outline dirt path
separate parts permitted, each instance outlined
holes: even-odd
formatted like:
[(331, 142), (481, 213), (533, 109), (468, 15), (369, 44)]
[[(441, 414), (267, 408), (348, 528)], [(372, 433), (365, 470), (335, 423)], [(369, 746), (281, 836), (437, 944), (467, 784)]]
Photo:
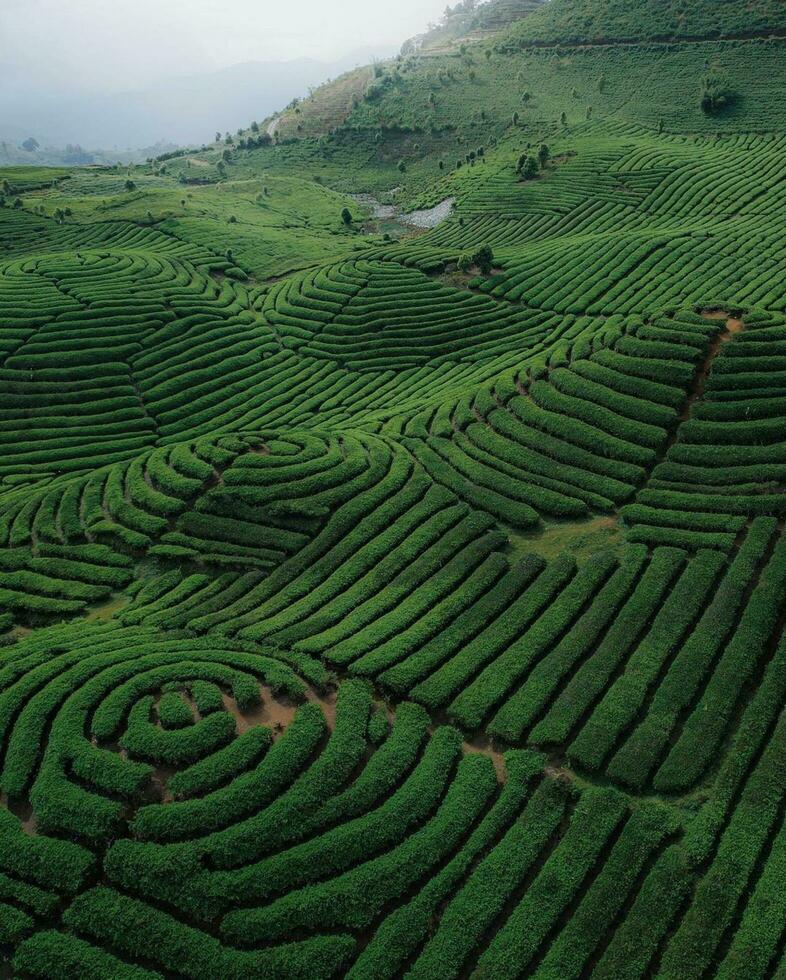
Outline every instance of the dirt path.
[(677, 440), (681, 425), (690, 420), (694, 407), (704, 396), (708, 377), (711, 372), (713, 364), (723, 344), (731, 340), (734, 335), (745, 329), (743, 320), (731, 317), (727, 312), (708, 310), (701, 313), (704, 319), (715, 321), (725, 321), (726, 325), (713, 339), (704, 358), (699, 365), (695, 374), (677, 424), (660, 456), (660, 461), (667, 456), (668, 452)]
[(503, 752), (495, 747), (492, 741), (488, 736), (483, 735), (463, 741), (462, 748), (464, 754), (479, 754), (490, 758), (494, 766), (498, 781), (501, 783), (505, 783), (507, 779), (507, 773), (505, 765)]
[(707, 380), (712, 369), (713, 364), (723, 344), (731, 340), (734, 335), (744, 330), (744, 323), (741, 319), (733, 318), (727, 313), (720, 311), (706, 311), (701, 314), (705, 319), (715, 321), (726, 321), (725, 328), (716, 335), (712, 341), (705, 357), (699, 367), (689, 391), (688, 397), (681, 413), (678, 426), (673, 439), (669, 444), (669, 449), (676, 439), (680, 424), (690, 420), (695, 404), (704, 397)]

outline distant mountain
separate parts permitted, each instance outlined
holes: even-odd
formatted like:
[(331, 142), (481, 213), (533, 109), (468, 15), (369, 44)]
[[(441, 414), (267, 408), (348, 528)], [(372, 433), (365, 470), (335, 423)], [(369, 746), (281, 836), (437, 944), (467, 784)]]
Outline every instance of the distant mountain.
[(0, 65), (0, 140), (18, 142), (32, 134), (43, 147), (77, 144), (89, 149), (119, 150), (153, 145), (160, 141), (182, 144), (199, 144), (212, 139), (216, 131), (233, 130), (263, 118), (337, 74), (391, 52), (364, 48), (332, 62), (304, 58), (285, 62), (248, 62), (210, 73), (174, 78), (150, 88), (106, 95), (76, 91), (58, 91), (22, 76), (16, 67)]

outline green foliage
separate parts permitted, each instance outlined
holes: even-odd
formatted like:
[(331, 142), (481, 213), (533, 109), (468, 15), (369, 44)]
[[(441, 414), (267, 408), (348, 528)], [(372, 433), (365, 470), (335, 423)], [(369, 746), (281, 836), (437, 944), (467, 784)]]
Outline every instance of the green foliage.
[(274, 140), (257, 125), (133, 169), (4, 169), (0, 249), (0, 946), (24, 976), (517, 977), (766, 977), (783, 971), (786, 645), (786, 503), (786, 300), (783, 294), (783, 23), (769, 0), (740, 5), (496, 0), (462, 5), (397, 62), (353, 71), (281, 111)]
[(538, 159), (527, 153), (520, 156), (517, 165), (517, 172), (521, 180), (530, 180), (537, 176), (540, 170)]
[(709, 77), (702, 81), (700, 105), (703, 112), (707, 115), (714, 116), (724, 111), (733, 104), (735, 97), (734, 93), (730, 86), (721, 79)]
[(533, 40), (590, 43), (607, 40), (689, 39), (761, 32), (765, 34), (784, 26), (784, 12), (777, 0), (754, 0), (743, 8), (733, 0), (699, 0), (687, 6), (678, 0), (664, 0), (658, 3), (636, 0), (625, 2), (614, 0), (554, 0), (523, 20), (513, 26), (506, 39), (507, 44), (522, 43)]

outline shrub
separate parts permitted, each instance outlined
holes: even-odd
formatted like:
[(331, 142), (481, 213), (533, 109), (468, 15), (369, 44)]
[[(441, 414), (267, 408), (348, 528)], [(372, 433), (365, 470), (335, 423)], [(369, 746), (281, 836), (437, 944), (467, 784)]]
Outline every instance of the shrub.
[(517, 166), (517, 171), (521, 180), (530, 180), (537, 176), (539, 169), (538, 160), (529, 154), (522, 154), (519, 158)]
[(708, 77), (702, 80), (700, 104), (701, 110), (707, 115), (716, 115), (721, 113), (733, 104), (735, 100), (735, 94), (728, 84), (722, 79), (715, 77)]

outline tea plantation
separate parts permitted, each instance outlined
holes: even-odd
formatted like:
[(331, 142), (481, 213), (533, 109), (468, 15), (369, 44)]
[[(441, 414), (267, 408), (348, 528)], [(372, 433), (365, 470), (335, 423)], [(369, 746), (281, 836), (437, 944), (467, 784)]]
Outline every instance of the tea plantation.
[(341, 80), (233, 137), (131, 168), (0, 170), (0, 976), (29, 978), (418, 978), (786, 979), (786, 14), (780, 1), (493, 0), (471, 28)]

